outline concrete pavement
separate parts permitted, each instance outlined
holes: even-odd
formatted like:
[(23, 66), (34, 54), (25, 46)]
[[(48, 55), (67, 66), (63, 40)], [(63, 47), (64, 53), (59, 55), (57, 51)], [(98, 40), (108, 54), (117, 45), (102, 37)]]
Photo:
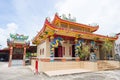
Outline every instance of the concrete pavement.
[(1, 63), (0, 61), (0, 80), (120, 80), (120, 70), (103, 71), (98, 72), (84, 73), (80, 73), (67, 75), (57, 76), (50, 77), (44, 74), (37, 75), (33, 75), (35, 74), (31, 71), (31, 69), (26, 66), (25, 67), (21, 66), (17, 66), (8, 68), (8, 63)]
[(71, 69), (67, 70), (62, 70), (50, 71), (45, 71), (44, 73), (48, 75), (49, 77), (54, 76), (66, 75), (71, 74), (82, 73), (91, 72), (93, 71), (82, 69)]

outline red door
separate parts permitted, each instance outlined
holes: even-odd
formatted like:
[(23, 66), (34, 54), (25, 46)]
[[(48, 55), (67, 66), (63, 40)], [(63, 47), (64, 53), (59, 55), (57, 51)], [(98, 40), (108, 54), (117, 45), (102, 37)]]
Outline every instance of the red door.
[(55, 57), (63, 57), (62, 50), (62, 46), (58, 46), (58, 48), (55, 48)]
[(62, 46), (58, 46), (58, 57), (62, 57), (63, 56), (62, 53)]

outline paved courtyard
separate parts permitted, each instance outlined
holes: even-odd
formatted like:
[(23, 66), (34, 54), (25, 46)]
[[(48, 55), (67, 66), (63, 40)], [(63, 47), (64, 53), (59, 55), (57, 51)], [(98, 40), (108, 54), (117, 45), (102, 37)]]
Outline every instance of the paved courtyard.
[(92, 73), (87, 73), (75, 74), (60, 76), (49, 77), (46, 75), (45, 74), (35, 75), (34, 74), (26, 65), (26, 67), (18, 66), (20, 67), (16, 66), (8, 68), (7, 65), (9, 64), (7, 63), (0, 62), (0, 80), (120, 80), (120, 70), (105, 71), (101, 71)]

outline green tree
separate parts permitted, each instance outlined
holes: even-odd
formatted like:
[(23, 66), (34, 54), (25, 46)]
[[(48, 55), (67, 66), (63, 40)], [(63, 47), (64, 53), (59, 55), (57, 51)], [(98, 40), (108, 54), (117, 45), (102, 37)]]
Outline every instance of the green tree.
[(113, 47), (113, 43), (109, 40), (108, 39), (106, 40), (105, 41), (102, 46), (102, 48), (105, 53), (105, 57), (107, 60), (107, 55), (110, 55), (111, 50), (112, 52)]
[(26, 58), (30, 58), (31, 57), (31, 53), (29, 52), (26, 53)]
[(82, 44), (81, 48), (79, 48), (79, 54), (78, 52), (80, 59), (85, 60), (87, 60), (89, 58), (90, 52), (90, 46), (85, 43), (86, 44)]
[(83, 48), (83, 54), (85, 54), (85, 59), (86, 61), (89, 57), (90, 53), (90, 46), (88, 45), (84, 45)]

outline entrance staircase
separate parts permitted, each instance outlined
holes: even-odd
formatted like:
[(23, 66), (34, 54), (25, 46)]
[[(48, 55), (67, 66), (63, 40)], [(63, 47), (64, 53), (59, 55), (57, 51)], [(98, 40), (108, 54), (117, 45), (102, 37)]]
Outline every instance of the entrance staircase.
[(97, 62), (98, 70), (106, 70), (117, 69), (119, 67), (115, 65), (110, 63), (107, 61), (99, 61)]
[(23, 60), (12, 60), (12, 66), (22, 66), (23, 64)]

